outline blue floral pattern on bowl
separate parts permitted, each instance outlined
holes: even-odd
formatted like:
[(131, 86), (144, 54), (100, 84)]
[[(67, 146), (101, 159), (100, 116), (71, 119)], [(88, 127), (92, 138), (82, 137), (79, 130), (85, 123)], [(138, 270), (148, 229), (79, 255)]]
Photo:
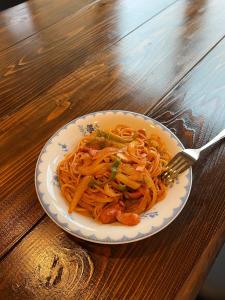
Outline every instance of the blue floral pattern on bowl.
[(141, 217), (142, 219), (145, 218), (154, 218), (160, 215), (159, 214), (157, 211), (151, 211), (149, 212), (144, 213)]
[(52, 178), (52, 184), (57, 187), (60, 187), (59, 181), (57, 173), (54, 173), (53, 177)]
[(89, 133), (98, 128), (109, 128), (118, 124), (127, 124), (133, 127), (140, 128), (144, 128), (148, 131), (152, 130), (161, 136), (174, 154), (184, 148), (176, 136), (164, 126), (158, 122), (146, 116), (131, 112), (123, 111), (103, 111), (86, 115), (76, 119), (67, 124), (56, 132), (43, 148), (38, 159), (35, 174), (35, 184), (38, 197), (42, 206), (45, 211), (54, 222), (64, 230), (75, 236), (89, 241), (106, 244), (119, 244), (137, 241), (150, 236), (158, 232), (170, 224), (182, 210), (188, 198), (191, 189), (192, 177), (192, 171), (190, 169), (184, 173), (168, 192), (166, 199), (158, 203), (150, 210), (142, 214), (140, 223), (135, 226), (129, 227), (119, 224), (100, 224), (90, 218), (81, 215), (76, 213), (69, 215), (67, 211), (68, 207), (60, 192), (58, 179), (56, 171), (58, 163), (64, 157), (65, 153), (69, 151), (78, 143), (82, 136)]
[(91, 133), (97, 130), (98, 128), (99, 130), (99, 126), (97, 122), (93, 122), (95, 123), (91, 123), (86, 125), (78, 125), (78, 127), (80, 131), (83, 135), (86, 135)]
[(60, 147), (62, 151), (67, 152), (68, 152), (68, 146), (64, 143), (58, 143), (58, 144)]

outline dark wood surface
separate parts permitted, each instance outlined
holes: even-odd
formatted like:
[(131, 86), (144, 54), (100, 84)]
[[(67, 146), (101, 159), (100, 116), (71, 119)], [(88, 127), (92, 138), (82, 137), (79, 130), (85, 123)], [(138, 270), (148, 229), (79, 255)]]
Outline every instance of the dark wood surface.
[(28, 9), (22, 4), (0, 14), (0, 61), (0, 211), (0, 299), (176, 299), (194, 299), (216, 255), (224, 241), (225, 231), (225, 156), (224, 142), (205, 153), (194, 169), (193, 188), (188, 202), (181, 214), (171, 225), (156, 235), (138, 243), (119, 246), (97, 245), (79, 240), (65, 233), (46, 217), (37, 200), (33, 179), (36, 160), (44, 143), (63, 124), (82, 114), (103, 109), (126, 109), (146, 114), (160, 121), (176, 133), (186, 147), (199, 147), (225, 127), (225, 64), (224, 60), (225, 46), (225, 2), (217, 0), (181, 1), (114, 0), (108, 1), (56, 1), (30, 0)]
[[(36, 33), (58, 22), (64, 18), (69, 17), (70, 15), (78, 13), (82, 8), (87, 9), (88, 5), (95, 1), (93, 0), (78, 0), (74, 1), (68, 0), (57, 1), (47, 0), (39, 0), (35, 1), (26, 1), (9, 9), (5, 10), (1, 12), (0, 25), (0, 51), (10, 47)], [(9, 2), (12, 0), (4, 0)]]

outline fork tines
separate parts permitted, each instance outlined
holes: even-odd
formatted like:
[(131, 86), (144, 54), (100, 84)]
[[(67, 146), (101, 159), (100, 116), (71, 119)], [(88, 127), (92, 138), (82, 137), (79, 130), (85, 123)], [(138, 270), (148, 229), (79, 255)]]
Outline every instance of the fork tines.
[(191, 166), (195, 161), (194, 159), (185, 153), (183, 152), (179, 152), (174, 156), (168, 164), (167, 167), (166, 171), (162, 174), (162, 177), (166, 183), (171, 183), (176, 179), (179, 174), (183, 172)]

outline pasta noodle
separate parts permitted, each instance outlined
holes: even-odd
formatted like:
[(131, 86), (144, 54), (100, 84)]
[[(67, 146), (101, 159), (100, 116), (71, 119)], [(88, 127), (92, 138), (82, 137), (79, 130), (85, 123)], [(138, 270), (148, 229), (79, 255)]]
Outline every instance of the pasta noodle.
[(61, 191), (69, 206), (69, 213), (75, 211), (92, 217), (102, 223), (110, 223), (118, 221), (126, 225), (137, 225), (140, 221), (140, 214), (151, 208), (165, 197), (167, 188), (159, 176), (165, 169), (170, 157), (164, 145), (159, 137), (155, 135), (147, 136), (145, 129), (135, 130), (127, 126), (119, 125), (110, 131), (97, 130), (86, 136), (80, 141), (79, 145), (60, 162), (57, 170)]

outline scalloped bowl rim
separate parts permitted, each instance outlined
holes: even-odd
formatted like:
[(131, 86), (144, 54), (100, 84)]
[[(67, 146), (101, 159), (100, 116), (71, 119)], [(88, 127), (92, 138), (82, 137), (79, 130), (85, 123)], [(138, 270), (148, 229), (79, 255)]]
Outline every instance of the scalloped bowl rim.
[(66, 129), (69, 125), (74, 124), (78, 121), (84, 119), (89, 116), (95, 116), (99, 114), (115, 113), (130, 114), (134, 117), (140, 117), (146, 121), (149, 121), (158, 126), (165, 131), (171, 135), (173, 139), (175, 139), (178, 145), (183, 149), (185, 148), (182, 143), (175, 134), (168, 129), (168, 128), (158, 121), (142, 114), (130, 111), (124, 110), (104, 110), (86, 114), (78, 117), (72, 120), (61, 127), (50, 137), (43, 147), (40, 153), (36, 164), (35, 173), (35, 186), (37, 195), (40, 203), (42, 207), (46, 213), (55, 224), (65, 231), (78, 238), (88, 241), (101, 244), (123, 244), (127, 243), (134, 242), (147, 238), (159, 232), (165, 228), (174, 221), (183, 209), (189, 197), (191, 191), (192, 183), (192, 168), (188, 169), (188, 173), (186, 176), (188, 180), (187, 186), (185, 187), (186, 191), (185, 198), (181, 205), (177, 208), (175, 208), (176, 212), (172, 216), (167, 219), (164, 219), (164, 224), (154, 229), (149, 232), (142, 234), (138, 234), (134, 237), (128, 238), (124, 236), (118, 240), (112, 240), (108, 235), (105, 239), (100, 239), (95, 236), (95, 234), (87, 236), (83, 235), (79, 228), (76, 232), (71, 230), (57, 219), (57, 216), (48, 209), (44, 203), (41, 193), (39, 189), (38, 176), (40, 162), (43, 154), (48, 146), (52, 141), (62, 130)]

